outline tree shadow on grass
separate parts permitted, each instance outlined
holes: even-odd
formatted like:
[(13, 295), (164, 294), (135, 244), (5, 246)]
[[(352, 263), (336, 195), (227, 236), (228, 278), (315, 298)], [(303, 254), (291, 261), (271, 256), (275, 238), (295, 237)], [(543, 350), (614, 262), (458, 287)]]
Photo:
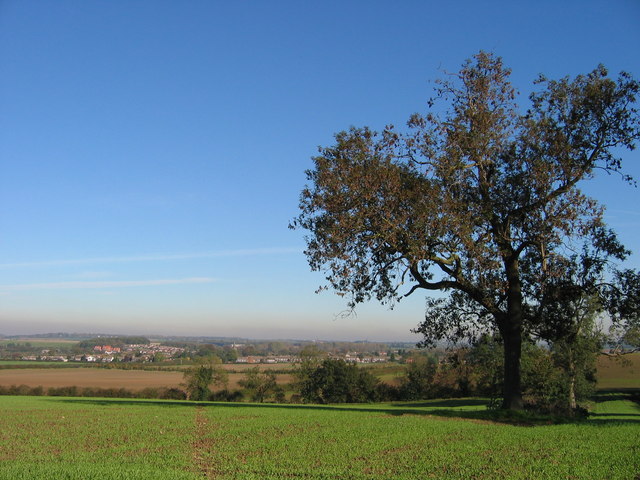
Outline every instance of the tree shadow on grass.
[[(383, 404), (355, 404), (350, 406), (336, 405), (249, 403), (215, 402), (201, 402), (98, 398), (63, 398), (57, 397), (57, 401), (79, 405), (112, 406), (157, 406), (169, 408), (251, 408), (282, 410), (286, 409), (316, 411), (361, 413), (376, 414), (387, 416), (400, 416), (409, 415), (456, 420), (466, 420), (479, 423), (504, 424), (526, 427), (547, 426), (555, 424), (589, 424), (593, 425), (632, 424), (640, 424), (640, 414), (629, 413), (593, 415), (587, 419), (575, 419), (546, 415), (537, 415), (529, 412), (476, 409), (489, 402), (482, 399), (456, 399), (407, 403)], [(464, 407), (476, 408), (472, 410), (463, 410)]]
[(456, 398), (454, 399), (446, 399), (430, 401), (412, 402), (414, 403), (402, 402), (398, 402), (394, 403), (395, 406), (410, 407), (418, 407), (422, 408), (435, 407), (439, 408), (441, 407), (458, 408), (483, 406), (487, 406), (489, 402), (485, 399), (475, 398)]
[(634, 388), (624, 388), (626, 389), (606, 390), (600, 390), (593, 396), (593, 400), (597, 403), (619, 400), (632, 400), (637, 403), (640, 399), (640, 389)]

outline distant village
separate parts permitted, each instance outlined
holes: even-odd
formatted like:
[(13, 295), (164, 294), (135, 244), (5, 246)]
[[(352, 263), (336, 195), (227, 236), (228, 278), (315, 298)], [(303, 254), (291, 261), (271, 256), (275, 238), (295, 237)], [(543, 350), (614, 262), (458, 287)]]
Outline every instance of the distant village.
[(41, 355), (26, 355), (21, 357), (22, 360), (40, 361), (81, 362), (93, 362), (108, 363), (116, 361), (125, 362), (154, 362), (166, 360), (172, 360), (178, 358), (185, 350), (184, 348), (167, 346), (162, 345), (159, 343), (150, 343), (146, 344), (129, 344), (119, 347), (108, 345), (95, 345), (90, 353), (71, 355), (50, 355), (50, 350), (44, 349), (41, 351)]
[[(73, 351), (63, 351), (45, 348), (35, 351), (24, 352), (18, 356), (15, 351), (12, 358), (27, 361), (108, 363), (116, 362), (127, 363), (177, 363), (188, 362), (199, 357), (216, 356), (224, 363), (239, 364), (276, 364), (297, 363), (301, 361), (300, 348), (295, 348), (287, 344), (281, 350), (298, 350), (285, 353), (270, 351), (274, 349), (261, 349), (251, 344), (233, 343), (222, 346), (195, 344), (181, 346), (167, 345), (159, 342), (116, 344), (105, 343), (102, 344), (74, 346)], [(381, 363), (398, 359), (403, 355), (397, 350), (384, 350), (380, 348), (373, 352), (370, 348), (348, 349), (355, 344), (349, 344), (340, 348), (326, 348), (317, 352), (326, 357), (340, 359), (350, 363), (366, 364)], [(371, 347), (363, 343), (363, 347)]]
[[(380, 352), (379, 355), (375, 356), (359, 354), (358, 352), (351, 352), (342, 355), (340, 354), (328, 354), (329, 358), (341, 359), (351, 363), (364, 363), (362, 364), (387, 362), (388, 360), (387, 352)], [(299, 356), (249, 356), (245, 357), (238, 357), (234, 363), (255, 364), (296, 363), (301, 361)]]

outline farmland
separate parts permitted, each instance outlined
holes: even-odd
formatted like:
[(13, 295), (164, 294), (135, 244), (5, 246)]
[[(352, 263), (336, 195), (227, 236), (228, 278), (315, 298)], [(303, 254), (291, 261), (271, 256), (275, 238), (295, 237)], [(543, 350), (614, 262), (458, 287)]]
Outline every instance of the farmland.
[[(552, 417), (502, 417), (487, 409), (485, 399), (457, 399), (354, 405), (299, 405), (201, 402), (93, 398), (0, 396), (0, 479), (72, 479), (182, 479), (213, 478), (222, 480), (299, 478), (316, 479), (470, 479), (516, 478), (631, 479), (640, 472), (640, 407), (624, 394), (601, 392), (591, 404), (592, 415), (585, 420), (557, 424)], [(59, 363), (48, 368), (17, 368), (9, 363), (0, 372), (0, 385), (23, 384), (48, 388), (75, 385), (79, 387), (122, 388), (137, 391), (150, 387), (178, 387), (183, 380), (181, 371), (174, 366), (156, 370), (126, 370), (103, 366), (64, 368)], [(640, 380), (640, 355), (634, 354), (622, 359), (599, 357), (599, 389), (638, 389)], [(386, 382), (393, 381), (403, 367), (391, 364), (367, 367)], [(230, 374), (229, 388), (236, 388), (248, 365), (224, 365)], [(292, 378), (287, 365), (260, 365), (278, 372), (278, 383), (288, 383)]]
[[(70, 386), (108, 388), (123, 388), (134, 391), (138, 391), (147, 388), (178, 388), (183, 381), (183, 374), (179, 371), (168, 371), (126, 370), (89, 367), (78, 367), (76, 368), (48, 368), (44, 369), (32, 368), (24, 369), (12, 368), (0, 370), (0, 386), (25, 385), (32, 387), (41, 386), (45, 388)], [(234, 389), (239, 388), (238, 381), (243, 378), (242, 372), (247, 369), (243, 366), (238, 369), (230, 369), (229, 380), (229, 387)], [(279, 383), (288, 383), (292, 378), (290, 374), (278, 374), (277, 378)]]
[(555, 425), (524, 426), (498, 423), (491, 420), (482, 400), (472, 399), (413, 403), (342, 406), (260, 405), (241, 404), (39, 397), (0, 397), (0, 475), (0, 479), (94, 479), (101, 478), (124, 479), (271, 479), (290, 478), (325, 479), (402, 479), (431, 478), (454, 479), (531, 478), (630, 479), (640, 471), (640, 410), (636, 404), (615, 396), (602, 396), (596, 406), (596, 414), (584, 422)]
[(612, 357), (602, 356), (598, 358), (598, 389), (640, 389), (640, 353), (633, 354), (620, 357)]
[(39, 369), (31, 368), (29, 369), (12, 369), (0, 370), (0, 385), (26, 385), (32, 387), (41, 386), (45, 388), (69, 386), (74, 385), (80, 387), (125, 388), (132, 390), (139, 390), (149, 387), (178, 387), (182, 380), (183, 376), (181, 372), (163, 371), (126, 370), (89, 368), (57, 368)]
[[(78, 387), (123, 388), (137, 392), (145, 388), (179, 387), (183, 380), (180, 366), (171, 366), (155, 370), (107, 368), (94, 366), (90, 367), (80, 363), (40, 362), (23, 362), (0, 362), (0, 386), (25, 385), (32, 387), (66, 387), (74, 385)], [(598, 360), (598, 388), (606, 390), (613, 389), (640, 389), (640, 352), (620, 358), (602, 356)], [(402, 373), (402, 366), (394, 363), (367, 367), (385, 383), (395, 384)], [(244, 372), (256, 366), (243, 364), (226, 364), (222, 366), (229, 372), (229, 389), (239, 388), (238, 381), (242, 379)], [(290, 364), (260, 364), (259, 369), (277, 371), (277, 382), (284, 385), (292, 380), (292, 374), (287, 373), (295, 367)], [(37, 368), (46, 365), (48, 368)], [(109, 367), (117, 367), (116, 364)]]

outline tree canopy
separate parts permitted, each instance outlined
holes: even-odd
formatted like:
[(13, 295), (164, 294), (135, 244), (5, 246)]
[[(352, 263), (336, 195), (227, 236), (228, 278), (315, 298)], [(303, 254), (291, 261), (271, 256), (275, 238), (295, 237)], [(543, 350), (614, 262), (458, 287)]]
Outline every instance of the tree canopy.
[[(460, 71), (439, 81), (428, 113), (411, 115), (406, 131), (399, 132), (391, 124), (379, 133), (365, 127), (337, 133), (333, 146), (321, 148), (307, 174), (309, 185), (301, 192), (300, 213), (290, 226), (308, 230), (306, 254), (312, 269), (326, 272), (328, 283), (338, 294), (348, 296), (350, 307), (372, 298), (390, 304), (418, 290), (445, 292), (445, 296), (428, 299), (425, 319), (417, 329), (429, 343), (445, 338), (461, 338), (489, 330), (499, 332), (504, 342), (504, 408), (521, 408), (520, 361), (523, 338), (534, 328), (542, 332), (550, 319), (545, 301), (551, 298), (549, 292), (575, 260), (571, 258), (584, 244), (598, 244), (598, 255), (604, 262), (625, 260), (628, 253), (603, 222), (603, 207), (580, 190), (580, 183), (593, 178), (598, 170), (619, 174), (626, 183), (634, 180), (623, 172), (620, 151), (634, 148), (640, 134), (640, 122), (635, 103), (640, 84), (624, 71), (613, 80), (602, 65), (588, 74), (554, 80), (539, 76), (527, 110), (522, 111), (517, 103), (517, 92), (509, 81), (510, 71), (494, 54), (481, 52), (463, 64)], [(620, 321), (634, 311), (626, 295), (634, 288), (610, 288), (608, 304), (623, 315), (613, 316)], [(632, 273), (619, 273), (617, 279), (634, 278)]]
[(226, 387), (228, 383), (228, 374), (220, 365), (220, 360), (216, 361), (204, 362), (196, 364), (184, 371), (183, 376), (185, 381), (184, 385), (186, 389), (189, 400), (200, 401), (209, 400), (211, 393), (209, 386), (214, 385)]
[(378, 380), (367, 370), (359, 368), (354, 364), (347, 364), (344, 360), (330, 359), (323, 360), (316, 368), (298, 371), (301, 396), (304, 402), (319, 403), (360, 403), (374, 400), (376, 396), (376, 387)]

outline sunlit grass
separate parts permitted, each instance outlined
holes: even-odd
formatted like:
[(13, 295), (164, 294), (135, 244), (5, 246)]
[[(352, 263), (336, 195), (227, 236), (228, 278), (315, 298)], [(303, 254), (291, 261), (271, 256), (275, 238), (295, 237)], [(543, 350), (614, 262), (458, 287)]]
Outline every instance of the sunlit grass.
[(586, 421), (556, 425), (539, 421), (534, 427), (495, 422), (483, 399), (460, 399), (391, 404), (334, 405), (330, 406), (210, 403), (105, 399), (34, 397), (0, 397), (0, 479), (95, 479), (99, 478), (174, 479), (270, 479), (293, 478), (324, 479), (467, 479), (520, 478), (630, 479), (640, 471), (640, 410), (636, 404), (618, 395), (597, 397), (596, 414)]

